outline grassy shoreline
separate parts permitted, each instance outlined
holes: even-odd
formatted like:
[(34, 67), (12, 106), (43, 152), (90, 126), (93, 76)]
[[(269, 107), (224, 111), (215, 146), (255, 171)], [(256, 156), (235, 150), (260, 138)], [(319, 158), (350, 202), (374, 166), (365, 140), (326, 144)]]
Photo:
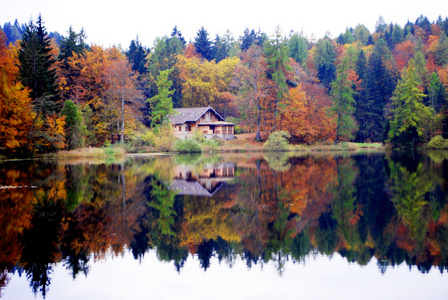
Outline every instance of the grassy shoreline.
[[(124, 147), (119, 145), (115, 146), (94, 148), (82, 148), (74, 150), (65, 151), (60, 151), (56, 153), (46, 154), (39, 156), (45, 158), (84, 158), (115, 157), (134, 157), (155, 156), (176, 154), (176, 151), (164, 152), (158, 152), (149, 148), (145, 151), (133, 153), (134, 152), (127, 152)], [(296, 146), (292, 145), (289, 150), (283, 152), (299, 152), (303, 153), (322, 152), (349, 151), (347, 152), (378, 151), (382, 151), (387, 149), (381, 144), (369, 144), (347, 143), (342, 143), (335, 145), (311, 145), (307, 146), (299, 145)], [(224, 142), (220, 148), (207, 151), (203, 151), (206, 153), (233, 153), (256, 152), (271, 152), (269, 151), (263, 151), (263, 142), (257, 142), (255, 146), (250, 143), (241, 143), (238, 145), (230, 145)]]

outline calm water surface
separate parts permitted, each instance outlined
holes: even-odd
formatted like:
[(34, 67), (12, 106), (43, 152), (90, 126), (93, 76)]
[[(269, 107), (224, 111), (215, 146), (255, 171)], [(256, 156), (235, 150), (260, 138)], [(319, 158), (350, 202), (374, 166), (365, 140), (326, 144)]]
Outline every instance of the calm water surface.
[(280, 153), (268, 154), (229, 154), (217, 156), (187, 155), (123, 159), (118, 161), (73, 160), (63, 161), (12, 161), (0, 163), (0, 299), (7, 299), (252, 299), (448, 299), (448, 152), (410, 153), (396, 152), (384, 154), (323, 154), (304, 156)]

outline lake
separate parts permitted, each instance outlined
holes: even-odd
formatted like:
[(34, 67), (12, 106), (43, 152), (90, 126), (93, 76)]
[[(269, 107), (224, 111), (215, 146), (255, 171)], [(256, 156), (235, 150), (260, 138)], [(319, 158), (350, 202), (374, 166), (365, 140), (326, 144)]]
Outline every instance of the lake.
[(203, 155), (173, 155), (116, 159), (40, 160), (5, 161), (0, 164), (0, 299), (247, 299), (446, 299), (448, 295), (448, 153), (443, 151), (427, 152), (399, 152), (352, 154), (344, 153), (267, 153)]

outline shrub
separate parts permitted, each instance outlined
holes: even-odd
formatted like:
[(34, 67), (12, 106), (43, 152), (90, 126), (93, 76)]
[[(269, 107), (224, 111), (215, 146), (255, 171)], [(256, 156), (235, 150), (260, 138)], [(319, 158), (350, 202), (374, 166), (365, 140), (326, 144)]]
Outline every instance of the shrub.
[(430, 141), (427, 145), (428, 148), (438, 149), (442, 149), (447, 148), (448, 145), (447, 140), (446, 140), (440, 135), (438, 135), (436, 136), (430, 140)]
[(217, 150), (221, 147), (222, 143), (222, 141), (221, 140), (213, 139), (208, 139), (210, 140), (205, 140), (202, 142), (202, 146), (203, 146), (205, 151), (212, 151)]
[(171, 125), (168, 124), (157, 127), (157, 131), (155, 128), (154, 132), (155, 136), (154, 137), (154, 144), (158, 151), (171, 151), (176, 142), (176, 138), (173, 135)]
[(189, 139), (182, 140), (180, 139), (176, 142), (174, 147), (175, 151), (186, 153), (198, 152), (202, 152), (202, 148), (199, 142), (192, 138), (187, 138)]
[(267, 151), (285, 151), (289, 150), (289, 144), (288, 139), (290, 138), (290, 134), (288, 132), (284, 131), (277, 131), (270, 134), (267, 141), (263, 144), (263, 149)]

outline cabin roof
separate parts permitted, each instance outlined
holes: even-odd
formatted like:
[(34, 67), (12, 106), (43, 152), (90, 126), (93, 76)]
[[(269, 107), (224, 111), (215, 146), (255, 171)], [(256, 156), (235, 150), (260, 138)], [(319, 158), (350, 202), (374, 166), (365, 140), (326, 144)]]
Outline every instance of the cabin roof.
[(224, 118), (219, 115), (213, 108), (209, 107), (197, 107), (195, 108), (177, 108), (173, 109), (178, 113), (176, 114), (172, 114), (168, 116), (171, 123), (176, 125), (180, 124), (184, 124), (186, 122), (195, 122), (207, 112), (207, 111), (212, 110), (217, 116), (219, 121), (225, 121)]

